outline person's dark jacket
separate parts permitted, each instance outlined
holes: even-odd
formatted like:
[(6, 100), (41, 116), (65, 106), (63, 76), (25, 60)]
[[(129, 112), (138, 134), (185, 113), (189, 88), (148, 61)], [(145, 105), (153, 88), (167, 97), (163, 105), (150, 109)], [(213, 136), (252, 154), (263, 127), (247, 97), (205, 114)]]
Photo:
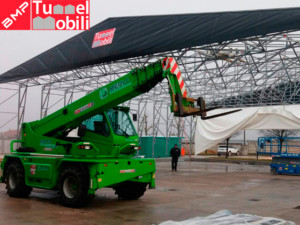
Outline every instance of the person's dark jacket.
[(177, 147), (175, 147), (171, 149), (170, 153), (173, 159), (174, 158), (178, 158), (181, 154), (180, 149)]

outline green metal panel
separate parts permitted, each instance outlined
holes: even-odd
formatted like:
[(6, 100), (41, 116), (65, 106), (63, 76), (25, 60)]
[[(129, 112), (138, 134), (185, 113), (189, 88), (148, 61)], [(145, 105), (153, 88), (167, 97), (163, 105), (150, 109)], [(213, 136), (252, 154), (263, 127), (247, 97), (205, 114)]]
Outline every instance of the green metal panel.
[[(159, 158), (170, 157), (170, 153), (171, 147), (172, 149), (176, 143), (181, 150), (181, 141), (182, 137), (167, 137), (169, 138), (163, 137), (158, 137), (154, 138), (150, 136), (151, 137), (140, 137), (140, 142), (141, 150), (139, 151), (139, 155), (144, 157), (147, 158)], [(154, 152), (153, 149), (153, 140), (154, 142)]]
[[(139, 182), (149, 183), (151, 188), (155, 188), (155, 161), (152, 159), (128, 158), (110, 158), (77, 159), (69, 157), (57, 157), (49, 155), (47, 156), (34, 153), (23, 153), (21, 154), (14, 154), (6, 155), (2, 161), (0, 172), (5, 170), (5, 164), (10, 160), (19, 161), (24, 165), (25, 179), (26, 185), (37, 188), (54, 189), (58, 184), (58, 179), (62, 168), (66, 165), (70, 165), (70, 163), (79, 166), (79, 163), (84, 163), (88, 165), (90, 176), (90, 186), (89, 193), (92, 194), (99, 188), (111, 186), (127, 180)], [(3, 176), (1, 176), (1, 180), (3, 183)]]

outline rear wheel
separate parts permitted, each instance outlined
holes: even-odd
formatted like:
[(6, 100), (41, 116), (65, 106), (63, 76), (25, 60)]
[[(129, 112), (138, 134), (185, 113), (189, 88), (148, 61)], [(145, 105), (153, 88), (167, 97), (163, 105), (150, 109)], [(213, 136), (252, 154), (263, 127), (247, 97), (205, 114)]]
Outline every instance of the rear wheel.
[(277, 174), (277, 172), (276, 168), (271, 168), (270, 173), (270, 174), (275, 175)]
[(32, 190), (33, 189), (25, 184), (24, 169), (22, 165), (18, 162), (12, 162), (8, 165), (6, 175), (6, 185), (7, 193), (8, 193), (10, 197), (27, 197), (31, 192)]
[(228, 154), (230, 157), (232, 155), (231, 151), (229, 151)]
[(115, 190), (115, 194), (119, 196), (118, 197), (119, 199), (130, 200), (135, 200), (139, 198), (144, 195), (144, 193), (146, 190), (147, 183), (133, 182), (128, 181), (120, 184), (116, 187), (114, 188)]
[(88, 178), (86, 174), (80, 168), (76, 167), (69, 167), (65, 169), (64, 169), (60, 177), (59, 186), (59, 193), (60, 199), (63, 205), (71, 207), (80, 207), (84, 205), (87, 201), (88, 199)]

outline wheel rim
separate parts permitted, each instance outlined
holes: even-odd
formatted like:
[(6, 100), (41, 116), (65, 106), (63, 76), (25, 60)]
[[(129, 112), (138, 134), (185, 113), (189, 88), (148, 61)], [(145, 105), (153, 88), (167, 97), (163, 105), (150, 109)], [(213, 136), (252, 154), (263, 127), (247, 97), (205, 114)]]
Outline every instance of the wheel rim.
[(13, 171), (9, 173), (9, 179), (8, 177), (9, 186), (11, 189), (15, 189), (15, 188), (17, 184), (17, 176), (15, 171)]
[(78, 192), (78, 184), (77, 180), (72, 177), (67, 177), (64, 181), (63, 186), (63, 190), (64, 194), (66, 197), (71, 199), (75, 197)]

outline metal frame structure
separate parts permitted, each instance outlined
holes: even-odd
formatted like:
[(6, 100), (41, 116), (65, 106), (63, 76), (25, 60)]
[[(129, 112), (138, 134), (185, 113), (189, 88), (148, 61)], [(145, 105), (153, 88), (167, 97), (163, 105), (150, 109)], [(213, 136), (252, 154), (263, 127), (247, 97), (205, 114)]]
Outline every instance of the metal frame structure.
[[(76, 99), (75, 94), (83, 95), (97, 88), (106, 84), (127, 73), (134, 68), (143, 66), (167, 56), (173, 56), (179, 65), (190, 97), (202, 96), (206, 101), (208, 105), (220, 105), (224, 107), (239, 107), (287, 104), (300, 104), (300, 57), (300, 33), (295, 31), (286, 33), (275, 33), (264, 36), (255, 36), (247, 38), (182, 49), (144, 56), (95, 65), (61, 73), (52, 74), (11, 83), (18, 86), (18, 101), (17, 124), (18, 130), (24, 119), (27, 92), (28, 88), (35, 86), (42, 86), (41, 96), (40, 117), (46, 116), (51, 108), (61, 107)], [(125, 105), (130, 105), (133, 111), (138, 114), (137, 130), (140, 136), (146, 135), (144, 131), (146, 112), (152, 127), (150, 134), (154, 141), (157, 136), (186, 136), (187, 142), (192, 143), (195, 124), (192, 118), (180, 119), (172, 117), (169, 108), (170, 103), (167, 82), (166, 80), (149, 92), (131, 100)], [(220, 57), (221, 52), (235, 52), (231, 57)]]

